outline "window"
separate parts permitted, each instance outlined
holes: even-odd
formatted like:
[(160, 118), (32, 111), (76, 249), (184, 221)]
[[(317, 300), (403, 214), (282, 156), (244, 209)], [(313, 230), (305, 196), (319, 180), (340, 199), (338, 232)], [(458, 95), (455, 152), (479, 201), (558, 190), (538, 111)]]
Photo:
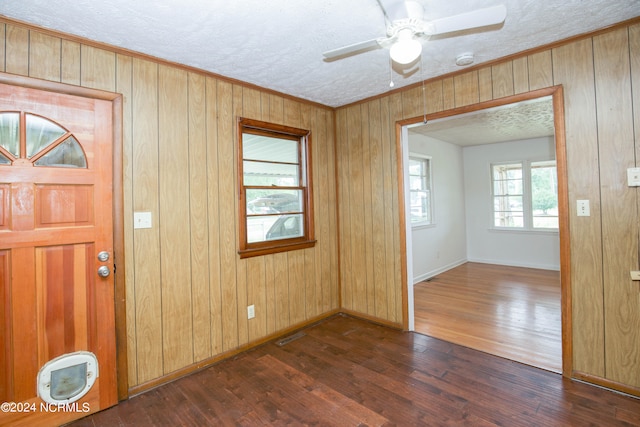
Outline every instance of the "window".
[(239, 202), (240, 222), (240, 248), (239, 253), (242, 258), (310, 247), (315, 244), (313, 229), (312, 195), (310, 177), (310, 131), (242, 118), (239, 121), (239, 172), (240, 194)]
[(11, 165), (20, 160), (26, 160), (36, 166), (41, 166), (75, 168), (87, 168), (87, 162), (85, 154), (80, 144), (72, 134), (53, 121), (33, 114), (22, 112), (0, 112), (0, 165)]
[(432, 190), (431, 167), (431, 158), (417, 154), (410, 154), (409, 159), (409, 174), (410, 196), (410, 215), (412, 226), (416, 226), (432, 224)]
[(493, 226), (497, 228), (509, 228), (527, 230), (550, 229), (558, 229), (557, 173), (555, 160), (530, 162), (526, 161), (492, 165)]

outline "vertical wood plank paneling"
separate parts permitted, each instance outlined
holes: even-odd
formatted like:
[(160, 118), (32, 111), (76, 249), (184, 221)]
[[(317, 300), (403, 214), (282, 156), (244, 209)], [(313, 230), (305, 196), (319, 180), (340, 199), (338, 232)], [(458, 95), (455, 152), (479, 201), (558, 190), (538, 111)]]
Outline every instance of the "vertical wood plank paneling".
[(25, 76), (29, 76), (29, 30), (25, 28), (10, 24), (6, 24), (5, 52), (6, 62), (6, 72)]
[(133, 210), (151, 212), (154, 228), (134, 230), (133, 242), (134, 246), (135, 298), (136, 318), (137, 385), (163, 376), (162, 333), (162, 314), (160, 285), (160, 244), (158, 224), (158, 174), (158, 122), (157, 65), (147, 61), (134, 59), (133, 64), (132, 128), (133, 148)]
[(492, 66), (492, 71), (493, 99), (514, 95), (513, 69), (512, 62), (508, 61), (506, 62)]
[(112, 52), (86, 45), (81, 45), (81, 86), (109, 91), (115, 91), (115, 54)]
[[(388, 171), (392, 184), (387, 197), (389, 205), (387, 234), (388, 244), (387, 268), (389, 272), (387, 281), (389, 285), (388, 297), (388, 304), (389, 320), (393, 322), (402, 322), (402, 286), (396, 286), (402, 283), (401, 276), (401, 258), (402, 252), (407, 252), (400, 246), (400, 231), (398, 226), (400, 222), (398, 209), (400, 203), (397, 184), (398, 162), (396, 146), (396, 129), (395, 122), (400, 119), (402, 110), (401, 98), (392, 95), (389, 105), (389, 114), (392, 119), (388, 130), (389, 134), (388, 145), (389, 160)], [(450, 90), (445, 91), (443, 82), (443, 97), (444, 105), (448, 105), (453, 102), (453, 78), (448, 79)]]
[(479, 99), (478, 76), (477, 70), (463, 74), (454, 77), (455, 93), (455, 106), (458, 107), (466, 106), (472, 104), (478, 103)]
[(164, 372), (168, 373), (193, 363), (193, 342), (192, 305), (190, 260), (189, 201), (189, 124), (187, 91), (188, 83), (188, 76), (186, 72), (166, 66), (160, 66), (158, 76), (158, 120), (159, 124), (158, 167), (162, 172), (159, 178), (159, 212), (158, 223), (160, 230), (160, 241)]
[[(234, 249), (234, 257), (236, 264), (236, 285), (237, 307), (237, 317), (236, 321), (238, 334), (238, 344), (242, 345), (247, 343), (249, 339), (247, 312), (247, 259), (238, 259), (237, 254), (237, 242), (238, 234), (236, 234), (235, 240), (233, 245)], [(240, 84), (234, 84), (232, 90), (232, 106), (231, 117), (233, 121), (231, 145), (232, 145), (234, 155), (232, 164), (233, 170), (233, 176), (237, 176), (238, 146), (237, 138), (240, 136), (237, 133), (237, 117), (243, 117), (243, 100), (245, 90), (251, 90), (243, 88)], [(233, 211), (235, 224), (239, 223), (238, 210), (239, 208), (236, 200), (234, 209), (229, 206)], [(235, 197), (238, 198), (239, 184), (236, 179), (234, 187)]]
[[(430, 82), (425, 85), (426, 97), (426, 110), (427, 114), (442, 111), (443, 107), (443, 86), (441, 81), (436, 81), (434, 82)], [(387, 121), (387, 116), (384, 116), (384, 121)]]
[[(264, 257), (254, 257), (246, 259), (247, 305), (254, 305), (255, 311), (255, 317), (248, 320), (248, 341), (254, 341), (266, 335), (267, 333), (266, 273)], [(239, 312), (242, 313), (242, 307), (239, 307)]]
[(30, 37), (29, 61), (30, 67), (30, 76), (32, 77), (54, 81), (61, 81), (61, 43), (60, 38), (47, 35), (31, 30)]
[(219, 146), (218, 139), (217, 82), (214, 78), (206, 77), (206, 147), (207, 169), (207, 203), (209, 270), (209, 293), (211, 348), (211, 355), (219, 354), (224, 350), (223, 319), (221, 273), (221, 251), (220, 247), (222, 227), (219, 200), (220, 195), (219, 184), (220, 179), (219, 172), (219, 165), (221, 161), (218, 154)]
[(384, 318), (386, 314), (386, 285), (384, 239), (385, 239), (384, 214), (385, 193), (384, 188), (384, 174), (380, 173), (383, 169), (383, 146), (382, 142), (383, 136), (381, 100), (376, 100), (369, 103), (370, 152), (371, 184), (372, 193), (371, 208), (372, 224), (370, 225), (371, 247), (372, 272), (373, 276), (371, 280), (373, 307), (369, 307), (369, 314)]
[(188, 153), (189, 159), (189, 192), (191, 272), (192, 315), (193, 333), (193, 349), (195, 361), (203, 360), (211, 355), (211, 334), (209, 282), (209, 232), (207, 173), (206, 97), (206, 80), (204, 76), (193, 73), (188, 73), (188, 126), (189, 148)]
[[(571, 241), (571, 290), (572, 298), (575, 302), (572, 309), (572, 320), (574, 356), (574, 369), (600, 376), (604, 376), (604, 328), (601, 239), (599, 178), (597, 173), (584, 174), (584, 171), (599, 171), (598, 150), (592, 44), (590, 39), (553, 49), (553, 73), (556, 84), (562, 84), (565, 88), (565, 123), (569, 204), (571, 208), (570, 235), (581, 237)], [(573, 208), (577, 200), (590, 200), (591, 217), (576, 217)]]
[(361, 219), (363, 230), (363, 241), (364, 251), (360, 255), (363, 260), (363, 276), (365, 283), (366, 305), (362, 303), (366, 309), (365, 313), (370, 314), (375, 313), (375, 287), (373, 259), (373, 225), (374, 221), (372, 207), (372, 192), (371, 177), (372, 173), (371, 166), (371, 138), (370, 125), (371, 119), (369, 113), (369, 103), (364, 103), (360, 105), (361, 124), (362, 154), (356, 161), (362, 162), (359, 166), (362, 171), (362, 183), (363, 207)]
[(341, 254), (341, 249), (339, 246), (338, 198), (337, 189), (338, 170), (336, 154), (336, 135), (335, 112), (324, 111), (326, 131), (326, 147), (328, 161), (327, 165), (328, 171), (328, 183), (327, 187), (328, 195), (327, 202), (330, 207), (328, 219), (330, 232), (328, 239), (330, 244), (329, 255), (326, 259), (328, 266), (325, 266), (329, 271), (328, 277), (330, 282), (326, 286), (330, 288), (330, 309), (337, 309), (341, 307), (340, 266), (339, 258)]
[(79, 43), (66, 40), (63, 39), (61, 43), (61, 82), (74, 85), (80, 85), (81, 52), (81, 48)]
[(236, 188), (234, 163), (236, 146), (234, 141), (235, 129), (235, 121), (233, 115), (233, 85), (227, 82), (218, 81), (217, 92), (217, 111), (218, 119), (217, 123), (219, 167), (218, 180), (220, 211), (220, 264), (221, 272), (220, 277), (221, 291), (223, 347), (224, 351), (238, 347), (238, 303), (236, 285), (236, 220), (234, 212), (237, 208)]
[(594, 59), (599, 149), (602, 216), (603, 248), (604, 257), (603, 262), (605, 326), (605, 343), (606, 377), (614, 381), (638, 387), (640, 382), (640, 302), (637, 283), (631, 282), (628, 271), (638, 267), (638, 219), (636, 189), (627, 186), (624, 177), (627, 168), (635, 166), (635, 147), (634, 143), (628, 32), (626, 27), (618, 30), (594, 37)]
[(327, 112), (318, 108), (317, 115), (316, 131), (313, 137), (314, 165), (314, 210), (316, 218), (314, 219), (316, 236), (323, 236), (318, 242), (317, 255), (320, 261), (316, 264), (318, 272), (316, 279), (318, 286), (317, 298), (319, 302), (318, 313), (328, 312), (332, 307), (332, 297), (331, 276), (332, 272), (331, 253), (334, 247), (332, 238), (332, 218), (335, 207), (329, 199), (332, 192), (332, 176), (332, 172), (328, 148), (333, 143), (329, 137), (329, 130), (327, 124)]
[(529, 84), (529, 90), (535, 90), (552, 86), (553, 84), (552, 55), (550, 50), (546, 50), (528, 56)]
[(366, 265), (364, 257), (365, 251), (365, 233), (363, 217), (367, 214), (364, 205), (364, 176), (361, 161), (363, 154), (362, 122), (360, 105), (356, 105), (348, 109), (347, 124), (349, 128), (349, 170), (350, 206), (349, 219), (351, 234), (350, 248), (351, 252), (351, 270), (353, 286), (352, 309), (363, 313), (367, 313), (366, 270)]
[(417, 117), (423, 115), (422, 90), (422, 86), (418, 86), (400, 93), (402, 98), (403, 112), (403, 118), (408, 118)]
[(479, 90), (479, 101), (484, 102), (493, 99), (493, 95), (492, 72), (491, 67), (486, 67), (478, 70)]
[(527, 59), (526, 57), (522, 57), (513, 60), (513, 79), (514, 93), (517, 94), (524, 93), (529, 91), (529, 73)]
[[(116, 90), (123, 95), (122, 112), (123, 116), (122, 127), (122, 148), (123, 156), (122, 160), (123, 182), (123, 209), (124, 215), (123, 222), (125, 230), (124, 236), (125, 266), (133, 266), (135, 262), (134, 253), (133, 218), (133, 209), (134, 161), (132, 109), (133, 89), (133, 61), (130, 56), (117, 55), (117, 83)], [(126, 297), (127, 310), (126, 314), (128, 371), (129, 385), (137, 385), (137, 365), (136, 328), (136, 301), (134, 268), (125, 268)], [(79, 80), (79, 68), (78, 70), (78, 82)]]
[(452, 77), (443, 79), (442, 83), (443, 93), (443, 110), (455, 108), (455, 88), (454, 79), (455, 78)]
[(347, 108), (336, 111), (336, 133), (341, 136), (343, 143), (337, 144), (337, 159), (339, 195), (339, 204), (338, 217), (339, 227), (340, 261), (341, 267), (340, 272), (341, 296), (342, 306), (348, 309), (353, 309), (353, 301), (352, 294), (353, 292), (351, 252), (351, 224), (349, 218), (349, 213), (351, 210), (351, 202), (349, 168), (349, 149), (348, 145), (350, 129), (347, 124)]
[(275, 306), (276, 330), (284, 329), (291, 324), (289, 286), (290, 279), (288, 257), (288, 253), (280, 253), (273, 255), (273, 268), (275, 291)]
[(305, 294), (306, 290), (304, 285), (305, 281), (305, 255), (304, 251), (299, 250), (292, 251), (287, 254), (288, 261), (289, 287), (288, 295), (290, 320), (291, 324), (297, 324), (305, 320)]

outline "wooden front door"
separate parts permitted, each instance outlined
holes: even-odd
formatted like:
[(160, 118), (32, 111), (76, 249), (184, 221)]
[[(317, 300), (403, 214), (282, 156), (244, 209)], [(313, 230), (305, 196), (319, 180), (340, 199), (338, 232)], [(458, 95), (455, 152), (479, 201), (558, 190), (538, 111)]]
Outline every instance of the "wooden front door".
[[(57, 425), (117, 404), (113, 264), (112, 151), (112, 104), (108, 101), (0, 84), (0, 320), (0, 404), (0, 424)], [(49, 405), (38, 397), (37, 376), (42, 367), (51, 359), (79, 351), (93, 352), (98, 362), (98, 377), (88, 393), (72, 404)], [(97, 271), (101, 268), (109, 276), (101, 277)]]

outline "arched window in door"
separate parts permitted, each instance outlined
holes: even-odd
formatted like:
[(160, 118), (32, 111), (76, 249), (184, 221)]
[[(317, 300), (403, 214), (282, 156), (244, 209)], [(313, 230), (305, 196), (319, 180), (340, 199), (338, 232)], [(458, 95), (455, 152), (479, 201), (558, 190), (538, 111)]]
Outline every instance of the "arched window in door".
[(77, 139), (67, 130), (53, 121), (44, 117), (24, 112), (5, 111), (0, 113), (0, 165), (13, 165), (18, 159), (23, 159), (22, 164), (30, 164), (37, 166), (77, 168), (87, 168), (87, 162), (85, 154)]

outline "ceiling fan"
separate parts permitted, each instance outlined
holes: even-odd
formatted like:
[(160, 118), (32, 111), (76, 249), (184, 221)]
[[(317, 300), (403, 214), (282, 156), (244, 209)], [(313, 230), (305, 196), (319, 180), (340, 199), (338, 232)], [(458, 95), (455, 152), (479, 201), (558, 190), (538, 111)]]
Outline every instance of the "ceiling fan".
[(386, 36), (353, 44), (322, 53), (326, 61), (335, 60), (365, 52), (373, 49), (389, 47), (391, 59), (400, 64), (410, 64), (420, 56), (422, 49), (421, 41), (428, 40), (431, 36), (452, 33), (469, 29), (483, 27), (503, 23), (506, 17), (506, 6), (500, 5), (476, 10), (448, 17), (427, 21), (423, 19), (424, 10), (421, 4), (415, 0), (377, 0), (387, 21), (387, 27)]

